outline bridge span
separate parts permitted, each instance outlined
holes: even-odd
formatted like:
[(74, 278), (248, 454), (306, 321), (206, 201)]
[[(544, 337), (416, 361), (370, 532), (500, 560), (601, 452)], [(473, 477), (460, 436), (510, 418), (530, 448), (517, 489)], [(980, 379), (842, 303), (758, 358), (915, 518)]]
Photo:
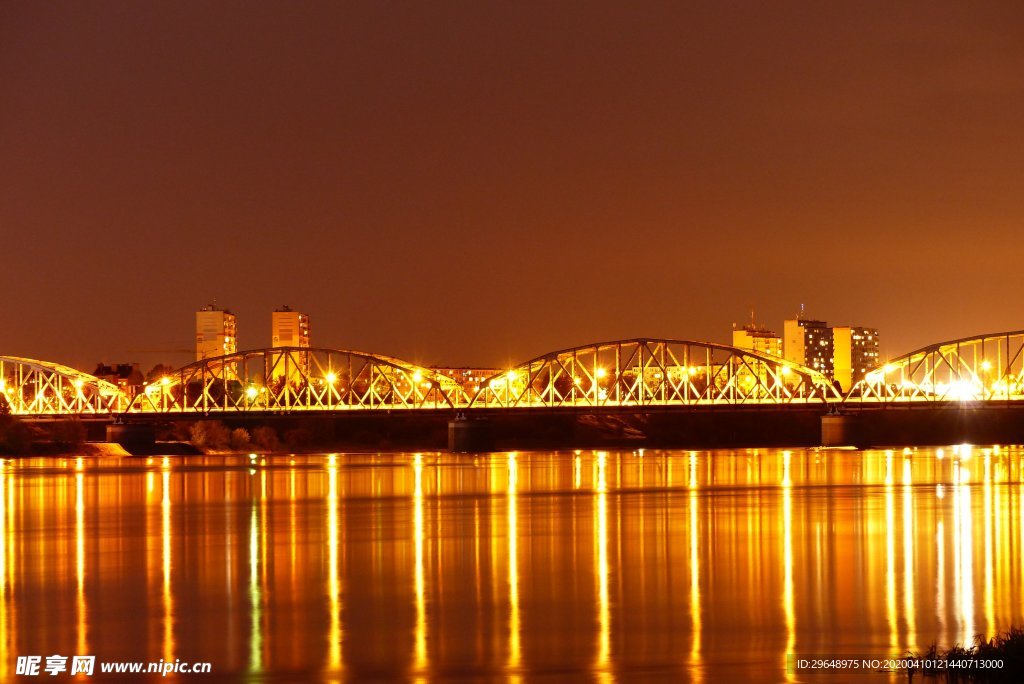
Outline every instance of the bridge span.
[(822, 373), (780, 358), (731, 346), (688, 340), (643, 338), (596, 343), (555, 351), (533, 358), (488, 379), (472, 396), (456, 381), (433, 369), (384, 355), (347, 350), (286, 347), (246, 351), (191, 363), (132, 393), (86, 373), (61, 364), (19, 357), (0, 356), (0, 410), (28, 418), (146, 416), (243, 416), (403, 411), (489, 413), (499, 411), (580, 409), (602, 412), (677, 409), (735, 410), (739, 408), (818, 409), (834, 412), (894, 407), (971, 405), (997, 407), (1024, 401), (1024, 330), (980, 335), (931, 345), (897, 358), (873, 370), (844, 397)]

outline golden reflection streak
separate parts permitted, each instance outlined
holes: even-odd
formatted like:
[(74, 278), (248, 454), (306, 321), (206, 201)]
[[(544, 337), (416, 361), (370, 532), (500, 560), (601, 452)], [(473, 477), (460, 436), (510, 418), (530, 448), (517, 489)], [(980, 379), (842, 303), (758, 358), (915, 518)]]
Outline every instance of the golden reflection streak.
[(597, 455), (597, 470), (595, 487), (596, 497), (596, 513), (595, 528), (597, 558), (596, 569), (597, 580), (599, 632), (594, 667), (595, 675), (599, 681), (611, 681), (610, 662), (610, 612), (608, 582), (609, 571), (608, 556), (607, 484), (606, 479), (607, 452), (599, 451)]
[(162, 597), (164, 613), (163, 624), (164, 634), (163, 639), (164, 661), (169, 662), (174, 662), (173, 605), (173, 597), (171, 587), (171, 529), (170, 506), (170, 474), (168, 462), (165, 458), (162, 473), (162, 493), (161, 508), (162, 530), (162, 563), (163, 593)]
[(944, 540), (945, 536), (943, 520), (940, 518), (936, 524), (936, 562), (937, 566), (936, 573), (937, 580), (936, 609), (937, 620), (938, 620), (939, 633), (944, 633), (947, 625), (945, 585), (945, 559)]
[(904, 584), (903, 588), (904, 596), (904, 610), (907, 629), (905, 644), (907, 648), (912, 648), (917, 646), (915, 601), (914, 590), (914, 511), (912, 481), (912, 465), (911, 458), (905, 457), (903, 463), (903, 534)]
[(954, 584), (961, 625), (959, 641), (968, 645), (975, 635), (974, 614), (973, 567), (972, 550), (972, 528), (969, 477), (967, 470), (957, 462), (954, 465), (955, 494), (954, 503)]
[(84, 476), (81, 471), (82, 465), (82, 459), (78, 458), (77, 471), (75, 476), (76, 490), (76, 585), (77, 641), (77, 654), (88, 654), (87, 625), (87, 607), (85, 597), (84, 577), (85, 573), (85, 553), (84, 546), (85, 542), (84, 525)]
[(690, 594), (689, 598), (692, 635), (689, 661), (690, 665), (690, 673), (694, 681), (702, 681), (701, 673), (702, 624), (701, 609), (698, 524), (697, 469), (697, 453), (691, 451), (689, 457), (689, 510)]
[(996, 522), (993, 510), (993, 493), (991, 463), (991, 454), (987, 449), (984, 458), (984, 469), (983, 492), (984, 512), (982, 520), (984, 527), (984, 596), (986, 627), (985, 636), (991, 635), (995, 629), (994, 605), (993, 592), (994, 585), (993, 574), (993, 533)]
[(339, 557), (338, 480), (336, 456), (332, 454), (328, 458), (327, 466), (328, 480), (327, 512), (328, 554), (328, 596), (330, 616), (328, 636), (328, 667), (333, 673), (342, 669), (342, 641), (339, 569), (338, 565)]
[(886, 612), (890, 635), (889, 641), (890, 655), (898, 654), (898, 621), (896, 601), (895, 560), (895, 537), (894, 528), (895, 524), (894, 481), (892, 470), (892, 463), (893, 453), (890, 449), (885, 454), (885, 495), (886, 535)]
[(508, 661), (506, 667), (510, 681), (520, 682), (521, 644), (518, 581), (517, 532), (517, 489), (518, 469), (516, 452), (511, 452), (508, 456), (507, 523), (508, 535), (508, 576), (510, 612), (509, 621), (509, 646)]
[(9, 663), (11, 658), (9, 646), (10, 638), (8, 606), (8, 587), (7, 583), (8, 561), (7, 557), (8, 549), (7, 523), (8, 517), (7, 494), (8, 487), (6, 462), (0, 459), (0, 679), (7, 680), (9, 673)]
[(422, 455), (418, 453), (414, 455), (413, 467), (414, 475), (414, 552), (415, 560), (414, 583), (416, 602), (416, 618), (413, 665), (417, 681), (423, 681), (427, 665), (425, 593), (424, 564), (424, 509), (422, 476), (423, 472)]
[(788, 658), (794, 653), (796, 637), (793, 568), (793, 538), (792, 507), (791, 452), (783, 450), (783, 468), (782, 491), (783, 497), (784, 559), (784, 594), (783, 599), (787, 638), (785, 653), (784, 670), (786, 674), (786, 681), (793, 681), (796, 675), (788, 666)]
[(262, 603), (261, 590), (259, 582), (259, 545), (257, 503), (254, 497), (251, 504), (250, 517), (249, 561), (250, 567), (249, 590), (251, 617), (250, 644), (250, 659), (249, 668), (251, 672), (262, 672), (262, 636), (260, 628), (262, 617)]

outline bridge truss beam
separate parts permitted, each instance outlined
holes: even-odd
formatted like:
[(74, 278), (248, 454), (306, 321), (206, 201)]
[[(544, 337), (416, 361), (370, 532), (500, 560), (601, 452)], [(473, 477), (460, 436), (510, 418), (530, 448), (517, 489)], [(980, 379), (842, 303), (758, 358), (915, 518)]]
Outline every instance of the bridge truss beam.
[(50, 362), (19, 357), (0, 356), (0, 404), (4, 404), (15, 415), (36, 415), (45, 416), (106, 414), (123, 411), (128, 406), (128, 397), (115, 385), (67, 366)]
[(182, 368), (147, 386), (133, 401), (129, 410), (134, 413), (199, 413), (337, 411), (356, 409), (386, 410), (405, 409), (448, 408), (468, 405), (469, 399), (455, 381), (432, 370), (392, 358), (345, 350), (284, 347), (249, 351), (198, 361)]
[(744, 349), (702, 342), (662, 339), (634, 339), (600, 343), (549, 353), (488, 379), (473, 400), (471, 407), (500, 408), (522, 407), (687, 406), (818, 403), (840, 399), (831, 382), (823, 374), (779, 358)]
[(1024, 330), (987, 334), (930, 345), (895, 359), (867, 373), (866, 377), (852, 388), (845, 401), (850, 406), (878, 404), (964, 402), (969, 401), (1017, 401), (1024, 399)]

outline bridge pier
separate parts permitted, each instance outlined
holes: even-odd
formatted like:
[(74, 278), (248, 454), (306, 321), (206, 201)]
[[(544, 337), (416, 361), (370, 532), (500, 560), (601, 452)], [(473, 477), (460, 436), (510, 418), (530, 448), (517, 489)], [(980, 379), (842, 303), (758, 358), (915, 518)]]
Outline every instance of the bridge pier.
[(156, 438), (156, 433), (154, 425), (143, 423), (113, 423), (106, 426), (106, 441), (119, 444), (131, 453), (150, 450), (155, 446)]
[(484, 452), (493, 450), (494, 440), (493, 428), (490, 421), (485, 418), (468, 418), (464, 415), (460, 415), (448, 422), (448, 451), (465, 453)]
[(860, 416), (845, 414), (827, 414), (821, 416), (821, 446), (828, 447), (857, 446), (863, 443), (863, 433)]

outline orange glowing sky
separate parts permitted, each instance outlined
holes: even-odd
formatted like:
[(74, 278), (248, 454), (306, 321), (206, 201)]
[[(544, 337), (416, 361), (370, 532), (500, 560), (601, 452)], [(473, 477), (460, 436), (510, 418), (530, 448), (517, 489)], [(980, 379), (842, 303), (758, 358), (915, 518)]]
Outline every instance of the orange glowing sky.
[(814, 318), (880, 327), (884, 356), (970, 333), (1024, 328), (1020, 307), (1024, 204), (1024, 3), (1000, 3), (728, 3), (465, 3), (106, 2), (5, 4), (0, 10), (0, 285), (4, 294), (0, 353), (64, 361), (90, 370), (98, 360), (185, 363), (188, 354), (140, 352), (191, 347), (194, 309), (214, 299), (238, 313), (242, 348), (269, 346), (270, 311), (285, 302), (312, 315), (314, 344), (379, 352), (425, 363), (506, 365), (550, 350), (603, 339), (656, 336), (727, 341), (732, 323), (748, 320), (750, 307), (775, 329), (803, 303)]

